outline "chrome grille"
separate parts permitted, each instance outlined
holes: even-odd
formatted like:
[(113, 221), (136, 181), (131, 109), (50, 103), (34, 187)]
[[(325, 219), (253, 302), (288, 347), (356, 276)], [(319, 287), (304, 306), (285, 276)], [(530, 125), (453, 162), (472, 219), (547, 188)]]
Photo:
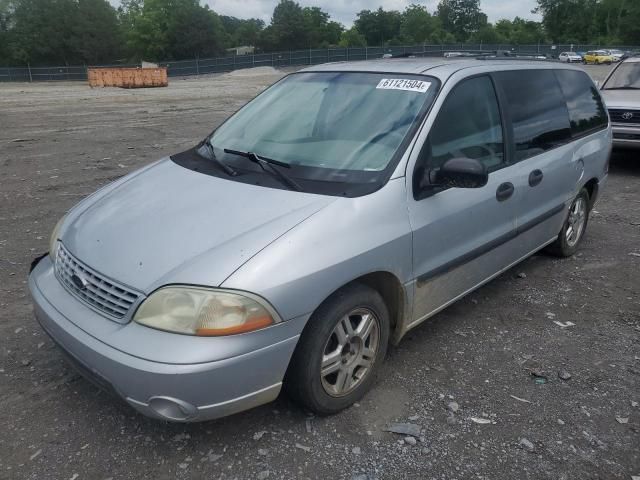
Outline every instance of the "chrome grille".
[(609, 113), (612, 123), (623, 124), (640, 124), (640, 110), (626, 109), (609, 109)]
[(640, 141), (640, 133), (638, 134), (626, 133), (617, 132), (613, 132), (613, 138), (616, 139), (623, 140), (627, 140)]
[(59, 243), (55, 263), (55, 272), (58, 279), (69, 292), (95, 310), (116, 319), (123, 319), (138, 300), (140, 293), (106, 278), (83, 264), (69, 253), (61, 243)]

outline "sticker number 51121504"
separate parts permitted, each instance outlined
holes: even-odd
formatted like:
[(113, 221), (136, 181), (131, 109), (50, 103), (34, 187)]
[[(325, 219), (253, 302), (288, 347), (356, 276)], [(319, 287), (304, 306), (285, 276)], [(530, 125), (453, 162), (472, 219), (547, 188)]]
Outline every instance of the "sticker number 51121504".
[(430, 86), (430, 82), (412, 79), (401, 79), (395, 78), (390, 79), (385, 78), (381, 79), (376, 88), (379, 89), (383, 89), (400, 90), (417, 92), (421, 93), (425, 93)]

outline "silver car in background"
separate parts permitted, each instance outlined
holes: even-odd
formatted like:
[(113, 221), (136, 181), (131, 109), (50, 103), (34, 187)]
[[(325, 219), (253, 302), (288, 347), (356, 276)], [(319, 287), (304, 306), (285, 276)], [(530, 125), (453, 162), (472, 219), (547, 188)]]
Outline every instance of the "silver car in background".
[(610, 56), (614, 58), (614, 62), (620, 62), (626, 54), (624, 52), (618, 49), (609, 49), (607, 51)]
[(29, 283), (38, 322), (85, 375), (144, 414), (168, 421), (199, 421), (231, 414), (274, 400), (283, 386), (294, 399), (318, 414), (333, 414), (356, 402), (372, 386), (390, 343), (397, 343), (409, 330), (542, 248), (562, 257), (574, 254), (583, 239), (589, 214), (606, 179), (612, 137), (608, 117), (596, 86), (582, 70), (557, 63), (493, 60), (400, 59), (320, 65), (289, 75), (252, 100), (194, 148), (149, 165), (118, 180), (81, 201), (55, 226), (49, 254), (34, 264)]
[(601, 93), (608, 108), (613, 130), (613, 146), (619, 148), (640, 148), (640, 57), (630, 57), (617, 65), (606, 78), (601, 87)]
[(583, 59), (583, 57), (574, 52), (563, 52), (558, 57), (559, 61), (567, 63), (581, 63)]

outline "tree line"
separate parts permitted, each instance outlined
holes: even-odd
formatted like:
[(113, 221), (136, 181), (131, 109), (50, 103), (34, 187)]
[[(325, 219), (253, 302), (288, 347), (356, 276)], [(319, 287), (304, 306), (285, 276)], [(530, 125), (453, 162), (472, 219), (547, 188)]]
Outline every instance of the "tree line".
[(542, 22), (515, 18), (490, 23), (480, 7), (480, 0), (441, 0), (434, 12), (419, 4), (412, 4), (403, 11), (378, 9), (359, 11), (350, 29), (331, 19), (330, 15), (319, 7), (303, 7), (293, 0), (280, 0), (274, 10), (269, 24), (258, 18), (242, 19), (218, 14), (198, 0), (124, 0), (117, 9), (106, 0), (0, 0), (0, 64), (95, 64), (177, 60), (222, 55), (228, 48), (245, 45), (253, 46), (260, 52), (314, 48), (434, 44), (465, 42), (518, 45), (544, 43), (640, 44), (640, 0), (537, 0), (536, 12), (541, 14)]

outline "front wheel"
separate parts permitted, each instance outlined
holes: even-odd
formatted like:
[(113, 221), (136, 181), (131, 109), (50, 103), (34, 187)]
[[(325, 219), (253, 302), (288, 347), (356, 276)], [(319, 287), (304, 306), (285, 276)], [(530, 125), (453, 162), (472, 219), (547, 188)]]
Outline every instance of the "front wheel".
[(589, 195), (586, 189), (583, 188), (575, 198), (570, 207), (567, 217), (557, 238), (546, 250), (551, 254), (562, 257), (568, 257), (575, 254), (584, 236), (588, 222), (589, 212)]
[(290, 396), (313, 412), (322, 415), (337, 413), (360, 399), (371, 387), (385, 357), (390, 329), (389, 313), (384, 301), (377, 291), (365, 285), (355, 283), (343, 288), (326, 300), (311, 317), (298, 343), (285, 379), (285, 387)]

